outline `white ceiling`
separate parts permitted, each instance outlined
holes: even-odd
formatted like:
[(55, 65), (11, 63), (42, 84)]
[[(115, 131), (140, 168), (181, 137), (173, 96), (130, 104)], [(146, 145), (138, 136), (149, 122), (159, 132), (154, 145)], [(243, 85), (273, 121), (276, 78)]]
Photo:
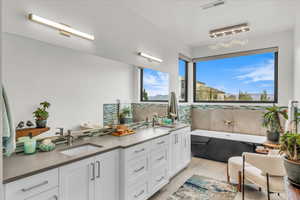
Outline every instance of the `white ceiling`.
[(127, 7), (140, 16), (146, 19), (155, 25), (164, 30), (167, 34), (174, 35), (181, 39), (184, 44), (191, 47), (209, 44), (215, 41), (207, 36), (210, 30), (240, 23), (249, 22), (252, 31), (246, 35), (250, 37), (288, 30), (293, 28), (294, 25), (296, 9), (295, 8), (298, 0), (227, 0), (225, 5), (204, 10), (200, 6), (214, 0), (128, 0), (124, 0)]

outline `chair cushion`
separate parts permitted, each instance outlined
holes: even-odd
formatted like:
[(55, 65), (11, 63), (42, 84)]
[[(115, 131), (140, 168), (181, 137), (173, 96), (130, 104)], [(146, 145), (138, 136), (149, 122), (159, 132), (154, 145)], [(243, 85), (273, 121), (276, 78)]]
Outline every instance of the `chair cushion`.
[[(231, 157), (228, 161), (228, 173), (230, 177), (231, 178), (237, 180), (238, 180), (238, 172), (241, 171), (242, 173), (243, 158), (241, 157)], [(245, 167), (246, 166), (249, 164), (245, 163)]]
[[(249, 165), (248, 164), (245, 168), (245, 179), (246, 179), (254, 184), (258, 185), (264, 188), (267, 188), (267, 177), (264, 175), (263, 174), (261, 170), (253, 166)], [(269, 179), (269, 187), (271, 192), (284, 192), (285, 190), (283, 177), (275, 176), (270, 176)]]

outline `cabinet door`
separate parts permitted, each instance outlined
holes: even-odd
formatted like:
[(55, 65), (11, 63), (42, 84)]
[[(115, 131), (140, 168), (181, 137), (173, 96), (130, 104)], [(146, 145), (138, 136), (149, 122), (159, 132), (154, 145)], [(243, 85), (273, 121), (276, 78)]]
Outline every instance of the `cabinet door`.
[(90, 158), (80, 161), (64, 166), (60, 168), (60, 198), (63, 200), (94, 200), (94, 189), (95, 169), (94, 158)]
[(95, 175), (96, 177), (95, 182), (95, 200), (118, 200), (119, 198), (119, 160), (119, 156), (118, 151), (114, 151), (98, 156), (95, 159)]
[(190, 162), (191, 158), (191, 143), (190, 134), (189, 132), (186, 132), (182, 133), (182, 152), (183, 154), (182, 159), (183, 167), (184, 167)]
[(59, 200), (58, 188), (54, 188), (56, 189), (52, 189), (41, 193), (32, 197), (25, 199), (28, 200)]
[(182, 140), (181, 133), (177, 133), (176, 136), (175, 153), (176, 154), (175, 157), (175, 163), (174, 163), (176, 168), (175, 173), (178, 173), (183, 167), (182, 160), (183, 152), (181, 148), (182, 146)]
[(170, 177), (174, 176), (181, 168), (181, 161), (182, 153), (181, 144), (181, 140), (180, 133), (177, 131), (175, 131), (175, 132), (171, 134), (171, 138), (170, 159), (171, 157), (170, 166)]

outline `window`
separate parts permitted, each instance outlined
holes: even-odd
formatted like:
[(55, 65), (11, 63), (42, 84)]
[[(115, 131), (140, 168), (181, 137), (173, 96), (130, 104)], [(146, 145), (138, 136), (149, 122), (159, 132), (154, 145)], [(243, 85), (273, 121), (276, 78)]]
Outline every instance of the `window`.
[(270, 48), (268, 49), (257, 50), (217, 56), (195, 59), (194, 68), (194, 102), (237, 102), (244, 103), (242, 102), (251, 103), (277, 103), (277, 84), (278, 48)]
[(180, 96), (179, 97), (179, 101), (182, 102), (187, 102), (188, 100), (188, 62), (186, 60), (180, 59), (179, 60), (179, 92)]
[(140, 91), (141, 97), (141, 101), (160, 102), (168, 101), (169, 87), (169, 77), (168, 73), (161, 72), (156, 70), (150, 69), (144, 68), (146, 69), (141, 69), (141, 77), (140, 75), (141, 81), (141, 93)]

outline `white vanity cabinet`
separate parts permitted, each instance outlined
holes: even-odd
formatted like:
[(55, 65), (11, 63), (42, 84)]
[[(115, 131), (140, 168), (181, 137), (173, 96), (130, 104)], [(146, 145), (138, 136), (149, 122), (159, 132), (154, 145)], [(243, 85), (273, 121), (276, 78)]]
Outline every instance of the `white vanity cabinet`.
[(93, 200), (94, 196), (95, 169), (94, 159), (93, 158), (90, 158), (75, 162), (62, 167), (60, 167), (60, 173), (59, 177), (60, 181), (60, 198), (63, 200)]
[(120, 200), (143, 200), (147, 199), (156, 192), (169, 182), (168, 174), (169, 146), (169, 135), (163, 136), (153, 140), (127, 148), (121, 150), (121, 169), (120, 196)]
[(180, 129), (172, 132), (170, 135), (170, 149), (169, 155), (170, 153), (169, 170), (169, 176), (172, 177), (185, 167), (186, 167), (191, 160), (191, 136), (190, 131), (191, 133), (190, 127)]
[(116, 150), (89, 158), (67, 165), (60, 167), (60, 173), (59, 177), (60, 183), (60, 199), (63, 200), (118, 200), (119, 196), (118, 195), (119, 190), (118, 186), (119, 182), (118, 180), (119, 176), (118, 161), (118, 150)]
[(116, 151), (106, 153), (95, 157), (95, 187), (94, 185), (95, 191), (95, 200), (119, 200), (119, 150), (114, 150)]
[(9, 183), (4, 185), (5, 195), (5, 200), (33, 200), (37, 199), (42, 200), (57, 200), (59, 199), (58, 190), (58, 169), (54, 169), (44, 172), (28, 177)]

